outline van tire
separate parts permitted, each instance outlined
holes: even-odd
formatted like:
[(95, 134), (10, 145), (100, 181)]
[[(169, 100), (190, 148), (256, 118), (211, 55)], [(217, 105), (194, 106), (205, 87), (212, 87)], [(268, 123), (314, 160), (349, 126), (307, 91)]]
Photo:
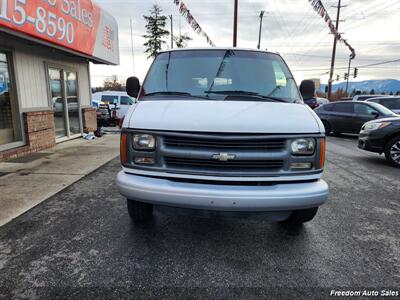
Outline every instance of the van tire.
[(127, 199), (127, 206), (129, 215), (134, 221), (135, 222), (144, 222), (148, 221), (152, 219), (153, 211), (153, 205), (151, 204), (141, 202), (133, 200)]
[(329, 135), (330, 134), (332, 129), (330, 123), (328, 121), (324, 120), (322, 120), (322, 122), (325, 128), (325, 135)]
[(400, 142), (400, 136), (397, 136), (390, 140), (385, 146), (385, 151), (384, 151), (386, 159), (394, 166), (400, 168), (400, 163), (396, 162), (393, 158), (391, 154), (391, 152), (392, 148), (396, 146), (398, 149)]
[(293, 211), (289, 218), (284, 221), (284, 223), (292, 225), (297, 225), (311, 221), (315, 216), (317, 214), (318, 208), (319, 207), (315, 207), (315, 208), (306, 209)]

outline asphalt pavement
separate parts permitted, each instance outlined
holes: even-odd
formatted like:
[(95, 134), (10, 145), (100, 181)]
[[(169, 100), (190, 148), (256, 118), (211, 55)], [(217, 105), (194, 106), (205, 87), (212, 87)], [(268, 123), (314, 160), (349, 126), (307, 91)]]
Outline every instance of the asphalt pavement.
[(241, 220), (198, 219), (187, 216), (167, 215), (157, 211), (153, 223), (136, 227), (131, 221), (126, 210), (126, 201), (118, 193), (113, 179), (120, 168), (118, 159), (114, 160), (0, 228), (0, 298), (125, 298), (153, 297), (157, 299), (197, 297), (228, 298), (328, 298), (332, 290), (400, 290), (400, 170), (389, 166), (382, 156), (357, 149), (355, 137), (328, 137), (326, 173), (324, 177), (330, 186), (330, 201), (320, 209), (316, 218), (302, 227), (294, 228), (268, 222)]

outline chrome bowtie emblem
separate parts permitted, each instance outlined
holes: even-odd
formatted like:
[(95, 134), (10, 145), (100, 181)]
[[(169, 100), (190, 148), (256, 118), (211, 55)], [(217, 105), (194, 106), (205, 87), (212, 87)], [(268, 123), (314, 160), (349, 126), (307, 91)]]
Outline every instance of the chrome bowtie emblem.
[(218, 154), (214, 154), (212, 157), (212, 159), (221, 161), (225, 161), (232, 160), (236, 158), (236, 155), (231, 154), (227, 153), (220, 153)]

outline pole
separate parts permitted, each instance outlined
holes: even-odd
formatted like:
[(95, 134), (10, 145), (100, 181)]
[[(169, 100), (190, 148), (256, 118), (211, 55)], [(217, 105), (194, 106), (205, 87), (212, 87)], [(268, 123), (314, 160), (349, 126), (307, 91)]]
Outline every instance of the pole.
[(258, 44), (257, 49), (260, 49), (261, 40), (261, 36), (262, 26), (263, 18), (265, 11), (261, 11), (260, 14), (260, 19), (259, 34)]
[(237, 45), (237, 27), (238, 9), (238, 0), (234, 0), (234, 18), (233, 39), (233, 47), (236, 47)]
[(349, 79), (350, 75), (351, 61), (352, 59), (350, 55), (349, 59), (348, 70), (347, 74), (348, 74), (347, 78), (346, 87), (346, 95), (348, 98), (348, 93)]
[[(328, 84), (328, 97), (329, 101), (331, 99), (332, 89), (332, 84), (334, 72), (335, 60), (336, 56), (337, 38), (335, 34), (334, 39), (332, 55), (331, 63), (330, 74)], [(340, 14), (341, 4), (341, 0), (338, 0), (337, 14), (336, 23), (336, 31), (337, 33), (339, 28)]]
[(135, 73), (135, 69), (134, 54), (134, 50), (133, 33), (133, 23), (132, 25), (133, 21), (131, 17), (130, 22), (131, 39), (131, 52), (132, 60), (133, 74)]
[(168, 16), (170, 17), (171, 29), (171, 49), (173, 49), (173, 17), (172, 15)]

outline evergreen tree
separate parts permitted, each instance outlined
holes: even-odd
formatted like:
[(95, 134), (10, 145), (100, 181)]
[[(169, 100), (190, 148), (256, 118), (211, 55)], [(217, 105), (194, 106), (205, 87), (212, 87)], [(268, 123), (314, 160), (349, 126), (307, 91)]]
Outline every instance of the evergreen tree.
[(174, 40), (178, 48), (185, 48), (187, 47), (187, 43), (193, 39), (186, 33), (184, 34), (180, 34), (182, 35), (176, 36), (175, 35)]
[(162, 45), (166, 43), (163, 39), (169, 35), (169, 31), (165, 30), (167, 16), (161, 15), (162, 10), (158, 5), (154, 5), (150, 11), (150, 15), (146, 16), (143, 16), (147, 23), (146, 28), (146, 33), (148, 34), (142, 36), (148, 40), (143, 44), (146, 48), (145, 53), (148, 54), (148, 58), (153, 58), (159, 53), (162, 48)]

